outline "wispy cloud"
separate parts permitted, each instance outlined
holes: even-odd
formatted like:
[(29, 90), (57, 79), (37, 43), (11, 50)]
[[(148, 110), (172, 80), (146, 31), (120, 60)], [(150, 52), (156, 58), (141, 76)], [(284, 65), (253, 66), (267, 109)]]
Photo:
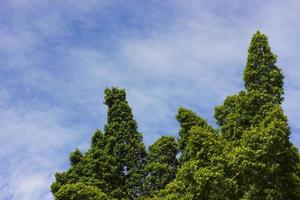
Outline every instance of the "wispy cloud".
[(55, 171), (61, 169), (66, 161), (62, 160), (62, 155), (67, 156), (66, 151), (71, 150), (67, 146), (72, 143), (76, 143), (76, 135), (74, 131), (63, 127), (58, 118), (60, 112), (53, 107), (52, 109), (46, 108), (26, 108), (26, 105), (19, 105), (21, 106), (10, 108), (0, 108), (1, 142), (0, 140), (1, 149), (0, 156), (1, 160), (0, 175), (2, 180), (0, 184), (1, 191), (0, 196), (1, 199), (47, 199), (50, 181)]

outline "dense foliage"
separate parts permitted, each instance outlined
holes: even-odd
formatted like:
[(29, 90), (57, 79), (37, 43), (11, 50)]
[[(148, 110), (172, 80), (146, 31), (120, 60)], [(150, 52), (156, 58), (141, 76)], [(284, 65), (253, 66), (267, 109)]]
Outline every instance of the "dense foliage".
[(193, 111), (185, 108), (180, 108), (176, 117), (180, 125), (179, 136), (178, 140), (171, 136), (163, 136), (146, 150), (142, 140), (142, 136), (137, 129), (137, 125), (127, 101), (125, 91), (117, 88), (105, 89), (105, 103), (108, 107), (107, 123), (103, 132), (97, 129), (92, 138), (91, 145), (87, 152), (83, 154), (78, 148), (70, 154), (70, 167), (66, 172), (55, 173), (56, 181), (50, 186), (56, 200), (101, 200), (112, 199), (133, 200), (137, 199), (146, 200), (300, 200), (300, 158), (298, 150), (289, 140), (290, 132), (287, 119), (281, 107), (284, 92), (283, 85), (284, 76), (276, 64), (276, 56), (272, 53), (266, 35), (256, 31), (249, 46), (247, 62), (243, 77), (245, 85), (245, 89), (232, 96), (227, 97), (222, 105), (216, 107), (214, 116), (220, 128), (215, 129)]

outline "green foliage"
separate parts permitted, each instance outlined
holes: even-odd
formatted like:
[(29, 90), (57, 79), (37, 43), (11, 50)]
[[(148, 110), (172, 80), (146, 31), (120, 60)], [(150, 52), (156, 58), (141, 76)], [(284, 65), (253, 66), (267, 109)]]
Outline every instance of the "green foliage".
[(200, 127), (205, 127), (211, 131), (213, 131), (213, 128), (207, 124), (207, 121), (203, 119), (194, 112), (191, 110), (183, 108), (179, 108), (178, 113), (176, 117), (179, 123), (180, 123), (179, 138), (179, 147), (181, 155), (180, 158), (180, 163), (182, 163), (188, 160), (189, 159), (187, 153), (186, 155), (186, 150), (185, 150), (187, 145), (189, 136), (189, 132), (191, 129), (191, 128), (195, 126)]
[(242, 91), (236, 95), (230, 96), (225, 99), (224, 104), (215, 108), (215, 114), (214, 114), (218, 124), (221, 126), (222, 137), (229, 141), (236, 142), (238, 143), (243, 134), (246, 129), (250, 129), (251, 127), (258, 126), (260, 122), (276, 104), (272, 95), (253, 90), (248, 92)]
[(227, 97), (222, 105), (216, 107), (214, 115), (219, 126), (218, 130), (213, 129), (208, 123), (194, 112), (184, 108), (180, 108), (176, 117), (180, 125), (178, 142), (174, 137), (162, 136), (146, 151), (131, 110), (126, 99), (125, 90), (116, 88), (106, 89), (104, 103), (108, 106), (107, 121), (103, 133), (97, 129), (92, 138), (91, 145), (87, 152), (83, 155), (78, 148), (70, 154), (70, 168), (66, 171), (55, 174), (55, 182), (50, 186), (56, 200), (81, 199), (85, 200), (112, 199), (133, 200), (137, 199), (143, 200), (300, 200), (300, 156), (298, 150), (289, 140), (290, 132), (287, 119), (281, 107), (283, 99), (283, 75), (276, 64), (276, 56), (272, 53), (266, 36), (257, 31), (253, 37), (248, 52), (247, 64), (244, 73), (245, 89), (234, 95)]
[(176, 156), (178, 152), (178, 145), (174, 137), (168, 136), (163, 136), (157, 140), (154, 144), (149, 147), (148, 158), (148, 162), (145, 168), (147, 175), (144, 185), (144, 194), (147, 196), (152, 196), (158, 192), (166, 186), (170, 182), (174, 179), (176, 174), (178, 162)]
[(65, 185), (81, 182), (98, 188), (112, 198), (125, 199), (134, 199), (142, 193), (142, 184), (145, 175), (144, 168), (146, 161), (146, 151), (142, 140), (142, 136), (137, 130), (137, 125), (133, 117), (131, 110), (126, 99), (125, 91), (117, 88), (105, 89), (105, 103), (108, 107), (108, 120), (103, 134), (98, 129), (93, 136), (90, 149), (83, 156), (78, 149), (74, 152), (70, 154), (71, 167), (65, 172), (55, 174), (56, 180), (50, 188), (54, 195)]
[(283, 95), (284, 91), (283, 86), (283, 81), (284, 77), (281, 71), (276, 64), (277, 56), (272, 53), (269, 45), (267, 36), (257, 31), (253, 36), (248, 50), (248, 54), (247, 63), (245, 68), (243, 77), (245, 85), (246, 91), (253, 91), (251, 90), (259, 91), (263, 93), (269, 94), (275, 98), (277, 103), (281, 103), (283, 99), (282, 95)]
[(180, 148), (184, 162), (177, 172), (175, 180), (169, 184), (157, 195), (156, 199), (187, 199), (191, 200), (228, 199), (258, 200), (269, 199), (275, 200), (284, 199), (300, 199), (299, 164), (299, 155), (298, 151), (289, 140), (290, 130), (287, 123), (287, 119), (280, 106), (283, 99), (283, 76), (280, 70), (276, 65), (276, 56), (271, 52), (266, 35), (256, 32), (253, 37), (250, 45), (247, 63), (244, 73), (244, 78), (246, 91), (242, 91), (235, 95), (227, 97), (223, 104), (215, 108), (215, 117), (220, 127), (220, 135), (214, 134), (211, 128), (204, 128), (208, 127), (201, 118), (191, 111), (181, 109), (177, 117), (181, 127), (179, 134)]
[(70, 159), (71, 165), (75, 165), (78, 164), (81, 160), (83, 156), (80, 150), (77, 148), (75, 151), (70, 154)]
[(55, 195), (55, 200), (109, 200), (109, 198), (102, 192), (95, 187), (86, 185), (83, 183), (79, 182), (75, 184), (67, 184), (61, 187), (61, 188)]
[(117, 171), (114, 175), (113, 180), (114, 182), (112, 186), (116, 188), (113, 192), (115, 197), (122, 198), (134, 199), (141, 193), (144, 176), (144, 166), (146, 163), (146, 152), (145, 147), (142, 141), (142, 135), (137, 130), (137, 124), (133, 117), (132, 111), (127, 102), (125, 91), (115, 88), (105, 90), (105, 103), (108, 107), (107, 125), (105, 127), (105, 133), (108, 137), (107, 142), (108, 154), (112, 155), (116, 160), (116, 166)]
[[(225, 194), (231, 192), (232, 183), (225, 177), (224, 166), (225, 160), (222, 154), (223, 146), (220, 137), (214, 133), (210, 127), (205, 127), (193, 126), (190, 131), (186, 148), (186, 153), (189, 159), (180, 167), (176, 175), (176, 179), (165, 188), (159, 195), (161, 199), (190, 199), (188, 200), (224, 199)], [(181, 190), (173, 189), (180, 184)]]
[(280, 69), (276, 65), (276, 56), (272, 53), (268, 43), (267, 37), (259, 32), (256, 32), (253, 37), (248, 52), (247, 64), (244, 73), (244, 78), (246, 91), (242, 91), (238, 94), (227, 98), (223, 105), (216, 107), (215, 112), (215, 117), (219, 125), (221, 126), (222, 136), (228, 143), (225, 150), (228, 163), (229, 170), (228, 177), (233, 176), (236, 183), (236, 192), (235, 196), (239, 199), (299, 199), (299, 175), (296, 175), (297, 169), (296, 167), (299, 162), (298, 152), (289, 140), (290, 130), (287, 123), (287, 119), (280, 106), (283, 99), (283, 76)]

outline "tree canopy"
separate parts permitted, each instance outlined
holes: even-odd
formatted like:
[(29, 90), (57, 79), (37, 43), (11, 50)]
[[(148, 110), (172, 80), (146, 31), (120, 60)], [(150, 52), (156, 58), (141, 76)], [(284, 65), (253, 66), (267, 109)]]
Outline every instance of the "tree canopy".
[(179, 108), (176, 118), (180, 125), (178, 137), (170, 136), (162, 136), (146, 149), (126, 97), (125, 90), (117, 88), (106, 88), (104, 104), (108, 106), (107, 117), (107, 122), (102, 131), (96, 130), (92, 138), (90, 148), (83, 154), (78, 148), (70, 154), (70, 169), (55, 174), (55, 180), (51, 186), (51, 190), (56, 200), (104, 200), (108, 199), (123, 200), (300, 200), (300, 157), (298, 149), (293, 145), (289, 138), (291, 133), (287, 118), (281, 106), (284, 92), (284, 75), (276, 63), (277, 56), (272, 53), (267, 36), (258, 31), (253, 35), (248, 52), (247, 61), (243, 76), (245, 89), (235, 94), (227, 97), (223, 104), (216, 107), (214, 116), (219, 127), (215, 129), (195, 112), (186, 108)]

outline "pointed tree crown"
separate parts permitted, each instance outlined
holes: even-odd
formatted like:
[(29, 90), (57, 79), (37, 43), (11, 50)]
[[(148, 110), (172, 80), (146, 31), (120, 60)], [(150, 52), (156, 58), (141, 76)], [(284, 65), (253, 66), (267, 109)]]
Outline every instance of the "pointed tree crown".
[(115, 158), (117, 162), (116, 169), (117, 167), (119, 173), (115, 174), (116, 179), (121, 180), (113, 185), (116, 189), (113, 196), (124, 199), (128, 198), (133, 199), (139, 195), (144, 177), (143, 169), (146, 161), (146, 150), (143, 141), (142, 134), (137, 129), (137, 123), (134, 118), (131, 108), (126, 99), (126, 93), (124, 89), (114, 88), (115, 87), (105, 89), (105, 99), (104, 103), (108, 106), (107, 117), (107, 123), (105, 126), (104, 131), (107, 138), (107, 147), (109, 151), (109, 154)]
[(248, 52), (247, 63), (244, 72), (243, 77), (246, 90), (249, 91), (256, 90), (265, 93), (269, 94), (274, 97), (275, 102), (280, 103), (282, 102), (283, 98), (282, 96), (284, 92), (283, 87), (283, 82), (284, 76), (281, 71), (276, 64), (277, 56), (273, 54), (269, 45), (267, 36), (258, 31), (253, 35)]

